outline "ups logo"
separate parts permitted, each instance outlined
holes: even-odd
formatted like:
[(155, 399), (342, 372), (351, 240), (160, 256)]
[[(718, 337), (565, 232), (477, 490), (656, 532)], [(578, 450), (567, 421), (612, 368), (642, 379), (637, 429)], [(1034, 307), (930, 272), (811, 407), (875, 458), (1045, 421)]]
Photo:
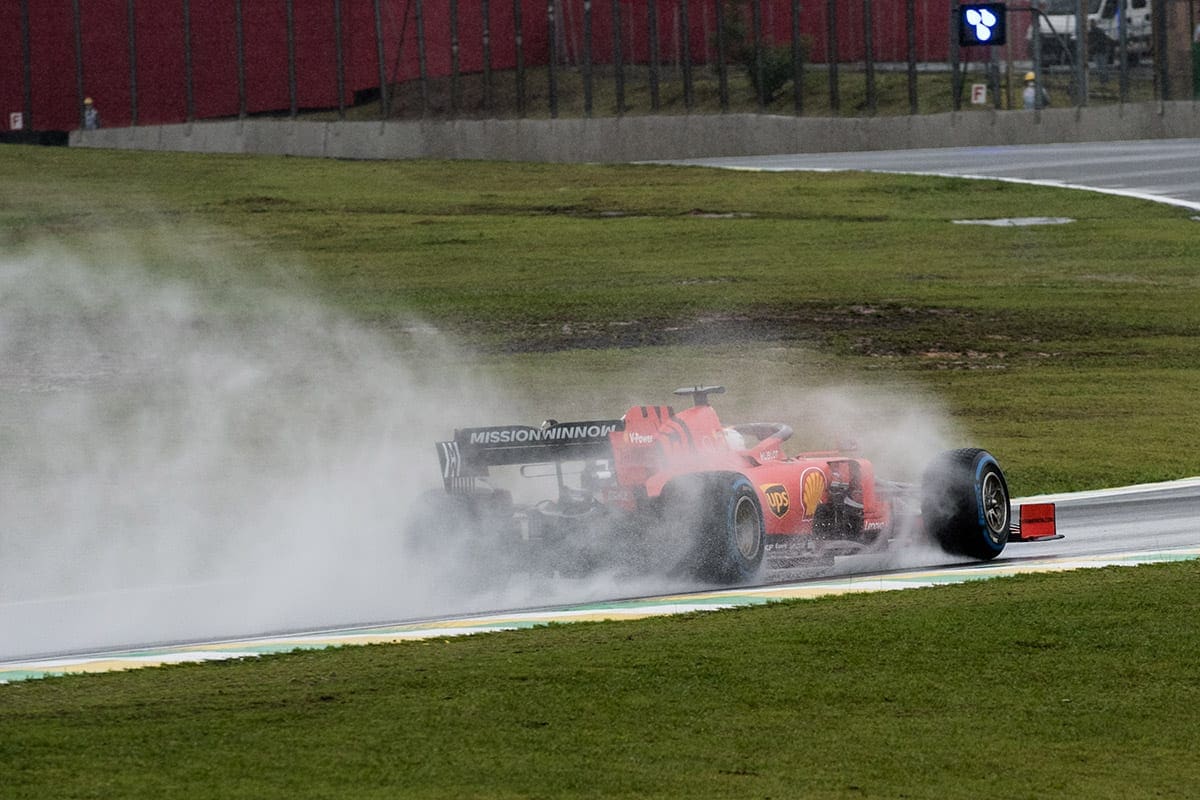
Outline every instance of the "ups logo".
[(761, 487), (770, 510), (777, 517), (783, 517), (788, 511), (790, 507), (790, 498), (787, 489), (782, 484), (773, 484)]

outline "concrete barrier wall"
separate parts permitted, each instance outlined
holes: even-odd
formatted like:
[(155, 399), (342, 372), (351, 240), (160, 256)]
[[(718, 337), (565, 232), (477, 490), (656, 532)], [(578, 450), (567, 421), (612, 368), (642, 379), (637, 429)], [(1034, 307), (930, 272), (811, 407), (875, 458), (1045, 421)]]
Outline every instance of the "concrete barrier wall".
[(1170, 102), (1030, 111), (996, 111), (982, 110), (922, 116), (858, 118), (820, 118), (735, 114), (543, 120), (485, 120), (365, 122), (324, 122), (270, 119), (250, 119), (72, 132), (69, 144), (79, 147), (278, 155), (356, 159), (470, 159), (550, 162), (623, 162), (705, 157), (1072, 142), (1170, 138), (1200, 138), (1200, 103)]

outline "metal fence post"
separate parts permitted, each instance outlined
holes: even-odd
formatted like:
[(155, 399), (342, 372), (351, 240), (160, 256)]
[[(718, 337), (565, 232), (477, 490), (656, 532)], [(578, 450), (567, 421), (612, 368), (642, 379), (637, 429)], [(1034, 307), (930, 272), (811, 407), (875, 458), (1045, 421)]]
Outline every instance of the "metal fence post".
[(416, 0), (415, 7), (415, 18), (417, 29), (418, 57), (418, 65), (421, 99), (422, 97), (422, 117), (428, 113), (430, 106), (430, 96), (425, 36), (424, 15), (424, 7), (423, 0)]
[(23, 99), (24, 125), (27, 130), (36, 130), (35, 123), (33, 116), (32, 89), (32, 68), (31, 39), (29, 13), (29, 0), (21, 0), (20, 14), (23, 69)]
[(804, 77), (803, 63), (804, 57), (801, 34), (801, 5), (800, 0), (792, 0), (792, 28), (791, 33), (792, 41), (793, 91), (794, 113), (798, 116), (803, 114), (804, 89), (803, 85)]
[(688, 0), (680, 0), (681, 53), (684, 102), (685, 108), (690, 112), (694, 106), (694, 97), (690, 42), (690, 32), (689, 5)]
[(189, 124), (195, 120), (194, 89), (194, 78), (191, 39), (191, 27), (190, 0), (183, 0), (183, 24), (184, 58), (186, 93), (186, 120)]
[(1005, 98), (1006, 107), (1010, 110), (1016, 108), (1014, 101), (1013, 87), (1015, 82), (1014, 77), (1014, 60), (1012, 50), (1013, 44), (1010, 39), (1004, 46), (1005, 71), (1004, 76)]
[(754, 50), (755, 85), (757, 100), (757, 111), (764, 114), (766, 106), (765, 85), (764, 44), (761, 0), (753, 0), (752, 9), (752, 19)]
[(493, 107), (493, 79), (491, 65), (490, 32), (490, 5), (489, 0), (481, 0), (480, 10), (481, 14), (483, 70), (483, 105), (486, 111), (491, 111)]
[(557, 118), (558, 112), (557, 83), (556, 68), (558, 31), (556, 26), (555, 5), (555, 0), (548, 0), (547, 7), (548, 53), (548, 92), (549, 112), (552, 119)]
[(949, 35), (949, 65), (951, 73), (952, 107), (955, 112), (961, 111), (962, 82), (963, 78), (960, 67), (960, 55), (958, 38), (956, 30), (956, 23), (958, 12), (958, 3), (954, 3), (949, 11), (950, 16), (948, 29)]
[(1034, 101), (1035, 119), (1040, 121), (1040, 111), (1044, 105), (1044, 86), (1042, 70), (1041, 37), (1041, 22), (1040, 11), (1036, 6), (1031, 10), (1032, 20), (1032, 60), (1034, 76)]
[(342, 31), (343, 27), (341, 0), (333, 0), (335, 47), (336, 86), (338, 95), (338, 105), (339, 119), (345, 120), (345, 69)]
[(1167, 17), (1165, 0), (1151, 0), (1152, 6), (1152, 27), (1154, 40), (1153, 57), (1155, 80), (1158, 91), (1158, 101), (1164, 101), (1169, 100), (1171, 96), (1170, 88), (1170, 77), (1168, 67), (1168, 54)]
[(593, 85), (592, 52), (592, 17), (591, 0), (584, 0), (584, 5), (583, 66), (584, 113), (586, 117), (591, 117), (593, 110)]
[(1078, 0), (1076, 5), (1075, 34), (1075, 63), (1074, 67), (1075, 87), (1075, 105), (1080, 106), (1086, 105), (1088, 92), (1087, 81), (1088, 41), (1089, 32), (1087, 18), (1087, 0)]
[(79, 118), (79, 129), (84, 128), (84, 102), (85, 95), (83, 58), (82, 37), (82, 26), (80, 0), (72, 0), (74, 36), (77, 103), (77, 111)]
[(612, 22), (613, 54), (615, 77), (616, 111), (618, 116), (623, 116), (625, 109), (625, 80), (621, 36), (621, 20), (619, 0), (612, 0)]
[(1118, 56), (1119, 78), (1119, 98), (1122, 105), (1128, 101), (1129, 86), (1127, 36), (1127, 15), (1124, 8), (1118, 13)]
[(296, 55), (294, 9), (294, 0), (285, 0), (288, 65), (289, 110), (290, 118), (295, 119), (298, 112), (298, 105), (296, 71)]
[(647, 0), (649, 59), (649, 84), (652, 111), (658, 111), (660, 104), (659, 79), (659, 70), (660, 62), (658, 32), (658, 17), (656, 0)]
[(1002, 106), (1000, 89), (999, 64), (1000, 55), (998, 47), (993, 47), (988, 48), (989, 53), (988, 76), (989, 89), (992, 93), (993, 99), (993, 107), (998, 111)]
[(916, 115), (918, 110), (917, 63), (916, 26), (915, 0), (906, 0), (905, 16), (906, 20), (906, 41), (907, 75), (909, 110), (911, 115)]
[(127, 31), (130, 68), (130, 101), (131, 125), (136, 127), (138, 123), (138, 102), (136, 28), (136, 21), (135, 0), (128, 0), (127, 7)]
[(840, 111), (840, 92), (838, 70), (838, 59), (837, 0), (827, 0), (827, 52), (830, 112), (835, 114)]
[(458, 27), (458, 0), (449, 0), (450, 50), (451, 61), (450, 108), (451, 116), (457, 116), (460, 108), (460, 73)]
[(247, 103), (245, 69), (245, 57), (244, 24), (242, 0), (235, 0), (235, 25), (236, 47), (237, 75), (238, 107), (238, 119), (244, 119), (247, 114)]
[(724, 0), (716, 0), (715, 6), (716, 16), (717, 51), (719, 95), (720, 108), (722, 113), (727, 113), (729, 109), (729, 95), (727, 59), (727, 50)]
[(514, 29), (515, 33), (515, 56), (516, 68), (515, 72), (516, 90), (516, 99), (518, 116), (523, 118), (526, 113), (525, 80), (525, 72), (523, 48), (522, 17), (521, 6), (522, 0), (513, 0)]
[(863, 0), (863, 4), (865, 95), (866, 106), (869, 114), (874, 115), (877, 111), (877, 99), (875, 75), (873, 25), (873, 13), (872, 0)]
[(385, 58), (382, 17), (380, 0), (373, 0), (373, 5), (376, 39), (376, 50), (378, 73), (380, 88), (380, 120), (387, 120), (390, 115), (390, 107)]

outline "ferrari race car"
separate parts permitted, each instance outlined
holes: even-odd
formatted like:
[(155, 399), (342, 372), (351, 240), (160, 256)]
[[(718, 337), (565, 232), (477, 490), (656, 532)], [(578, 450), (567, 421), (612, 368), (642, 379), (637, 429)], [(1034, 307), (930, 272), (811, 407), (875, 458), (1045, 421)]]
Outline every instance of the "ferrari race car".
[[(1007, 483), (997, 460), (984, 449), (961, 449), (942, 453), (928, 466), (919, 485), (881, 480), (870, 461), (844, 452), (811, 452), (789, 457), (782, 451), (793, 430), (783, 423), (722, 424), (708, 397), (725, 392), (721, 386), (700, 386), (676, 390), (693, 404), (680, 412), (663, 405), (633, 406), (619, 419), (459, 429), (436, 445), (444, 486), (425, 503), (424, 529), (491, 542), (486, 559), (515, 558), (527, 567), (570, 575), (607, 565), (686, 574), (707, 583), (730, 585), (753, 582), (764, 568), (794, 567), (886, 547), (894, 539), (924, 534), (950, 553), (981, 560), (995, 559), (1010, 541), (1056, 538), (1053, 504), (1022, 507), (1022, 523), (1013, 520)], [(511, 491), (489, 485), (490, 469), (518, 466), (522, 477), (544, 479), (555, 496), (530, 503), (515, 503)]]

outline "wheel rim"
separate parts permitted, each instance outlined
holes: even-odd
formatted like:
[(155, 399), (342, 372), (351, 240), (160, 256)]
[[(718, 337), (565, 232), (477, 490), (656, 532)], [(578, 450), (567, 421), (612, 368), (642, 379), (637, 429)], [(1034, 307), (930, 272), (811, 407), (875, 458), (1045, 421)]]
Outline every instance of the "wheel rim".
[(988, 472), (984, 477), (981, 491), (985, 521), (988, 528), (989, 535), (993, 541), (999, 543), (1008, 526), (1009, 508), (1007, 493), (1000, 476), (994, 472)]
[(752, 560), (756, 558), (759, 552), (761, 544), (761, 522), (756, 506), (749, 497), (741, 497), (736, 504), (734, 518), (734, 543), (740, 555), (747, 560)]

